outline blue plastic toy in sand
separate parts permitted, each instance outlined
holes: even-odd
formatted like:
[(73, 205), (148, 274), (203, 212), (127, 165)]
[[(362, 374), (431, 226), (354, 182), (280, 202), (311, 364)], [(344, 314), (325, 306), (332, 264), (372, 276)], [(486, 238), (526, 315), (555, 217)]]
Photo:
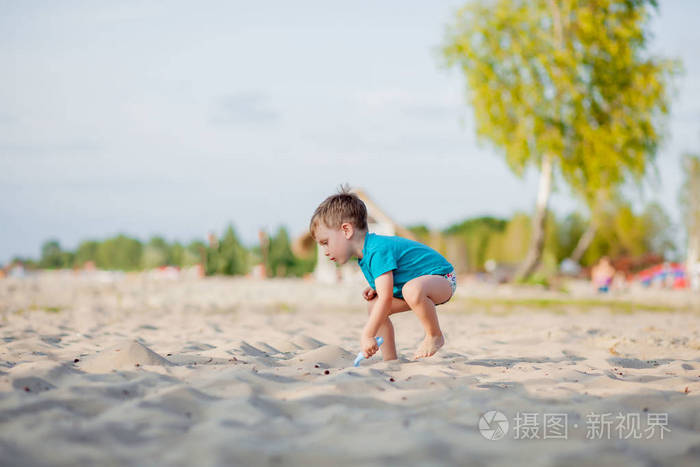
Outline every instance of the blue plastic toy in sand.
[[(360, 362), (365, 358), (363, 352), (359, 352), (354, 362), (355, 367), (359, 366)], [(383, 343), (383, 337), (375, 337), (378, 346), (381, 346)]]

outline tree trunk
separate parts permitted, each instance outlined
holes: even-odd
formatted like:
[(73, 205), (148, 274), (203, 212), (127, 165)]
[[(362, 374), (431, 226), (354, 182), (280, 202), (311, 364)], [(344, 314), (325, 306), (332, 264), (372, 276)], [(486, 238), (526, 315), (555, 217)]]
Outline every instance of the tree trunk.
[(536, 210), (532, 225), (532, 235), (529, 250), (524, 261), (520, 266), (514, 277), (514, 281), (519, 281), (529, 278), (538, 266), (539, 266), (543, 252), (546, 230), (546, 222), (548, 210), (548, 203), (551, 192), (553, 161), (551, 155), (545, 155), (542, 159)]
[(695, 159), (694, 162), (690, 161), (688, 174), (689, 180), (688, 187), (690, 191), (687, 210), (688, 209), (686, 222), (688, 242), (687, 247), (686, 270), (689, 276), (691, 289), (700, 292), (700, 189), (700, 159)]
[(697, 235), (688, 239), (688, 248), (686, 262), (686, 269), (689, 280), (689, 284), (692, 290), (696, 291), (700, 291), (700, 272), (698, 269), (698, 264), (700, 264), (700, 235)]
[[(536, 209), (532, 224), (532, 235), (529, 249), (525, 259), (516, 272), (513, 280), (522, 281), (531, 276), (540, 263), (544, 247), (546, 231), (546, 224), (548, 209), (548, 203), (551, 191), (553, 162), (551, 154), (545, 154), (542, 158)], [(563, 50), (563, 31), (559, 6), (554, 0), (548, 0), (553, 22), (553, 32), (557, 49)], [(560, 86), (556, 86), (556, 103), (561, 103), (561, 95), (562, 91)], [(555, 78), (561, 76), (561, 70), (557, 67), (552, 71)]]
[(591, 220), (586, 231), (582, 234), (575, 248), (569, 257), (573, 262), (579, 263), (583, 255), (586, 251), (592, 242), (595, 237), (596, 228), (592, 220)]

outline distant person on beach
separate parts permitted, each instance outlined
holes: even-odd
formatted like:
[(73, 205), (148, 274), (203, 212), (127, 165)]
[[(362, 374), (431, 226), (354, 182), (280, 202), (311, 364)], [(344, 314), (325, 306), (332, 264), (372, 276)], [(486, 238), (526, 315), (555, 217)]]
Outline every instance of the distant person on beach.
[(310, 224), (311, 237), (324, 249), (325, 255), (338, 264), (344, 264), (355, 256), (369, 286), (363, 292), (364, 299), (368, 301), (368, 319), (361, 335), (361, 349), (367, 359), (379, 350), (375, 337), (383, 337), (382, 353), (384, 360), (397, 360), (394, 331), (389, 315), (412, 309), (423, 325), (426, 335), (414, 355), (414, 359), (432, 356), (444, 345), (444, 337), (440, 328), (435, 306), (449, 301), (456, 288), (456, 278), (453, 266), (440, 254), (424, 244), (400, 237), (377, 235), (368, 231), (366, 206), (358, 196), (343, 188), (340, 193), (330, 196), (320, 204), (313, 214)]
[(609, 257), (603, 256), (599, 261), (591, 270), (591, 279), (593, 283), (597, 288), (598, 291), (604, 293), (609, 291), (611, 284), (616, 272), (610, 261)]

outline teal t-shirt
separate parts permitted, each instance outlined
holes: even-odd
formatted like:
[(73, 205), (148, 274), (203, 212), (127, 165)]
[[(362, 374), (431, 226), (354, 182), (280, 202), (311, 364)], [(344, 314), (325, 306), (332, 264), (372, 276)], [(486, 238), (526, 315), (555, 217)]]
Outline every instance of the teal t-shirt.
[(393, 291), (393, 297), (403, 298), (402, 289), (405, 284), (412, 279), (425, 275), (443, 275), (451, 272), (454, 268), (443, 256), (433, 249), (419, 242), (396, 236), (385, 236), (367, 232), (362, 252), (363, 257), (357, 261), (370, 286), (375, 289), (375, 278), (389, 271), (393, 271), (394, 286)]

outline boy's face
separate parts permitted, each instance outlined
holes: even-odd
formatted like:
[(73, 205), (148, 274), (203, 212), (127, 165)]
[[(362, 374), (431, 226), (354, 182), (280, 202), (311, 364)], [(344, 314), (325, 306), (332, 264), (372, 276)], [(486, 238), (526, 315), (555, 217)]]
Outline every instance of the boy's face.
[(354, 230), (351, 224), (345, 223), (338, 229), (329, 228), (325, 224), (321, 223), (316, 230), (315, 235), (318, 242), (327, 257), (339, 264), (345, 264), (352, 257), (352, 251), (350, 239), (352, 237)]

